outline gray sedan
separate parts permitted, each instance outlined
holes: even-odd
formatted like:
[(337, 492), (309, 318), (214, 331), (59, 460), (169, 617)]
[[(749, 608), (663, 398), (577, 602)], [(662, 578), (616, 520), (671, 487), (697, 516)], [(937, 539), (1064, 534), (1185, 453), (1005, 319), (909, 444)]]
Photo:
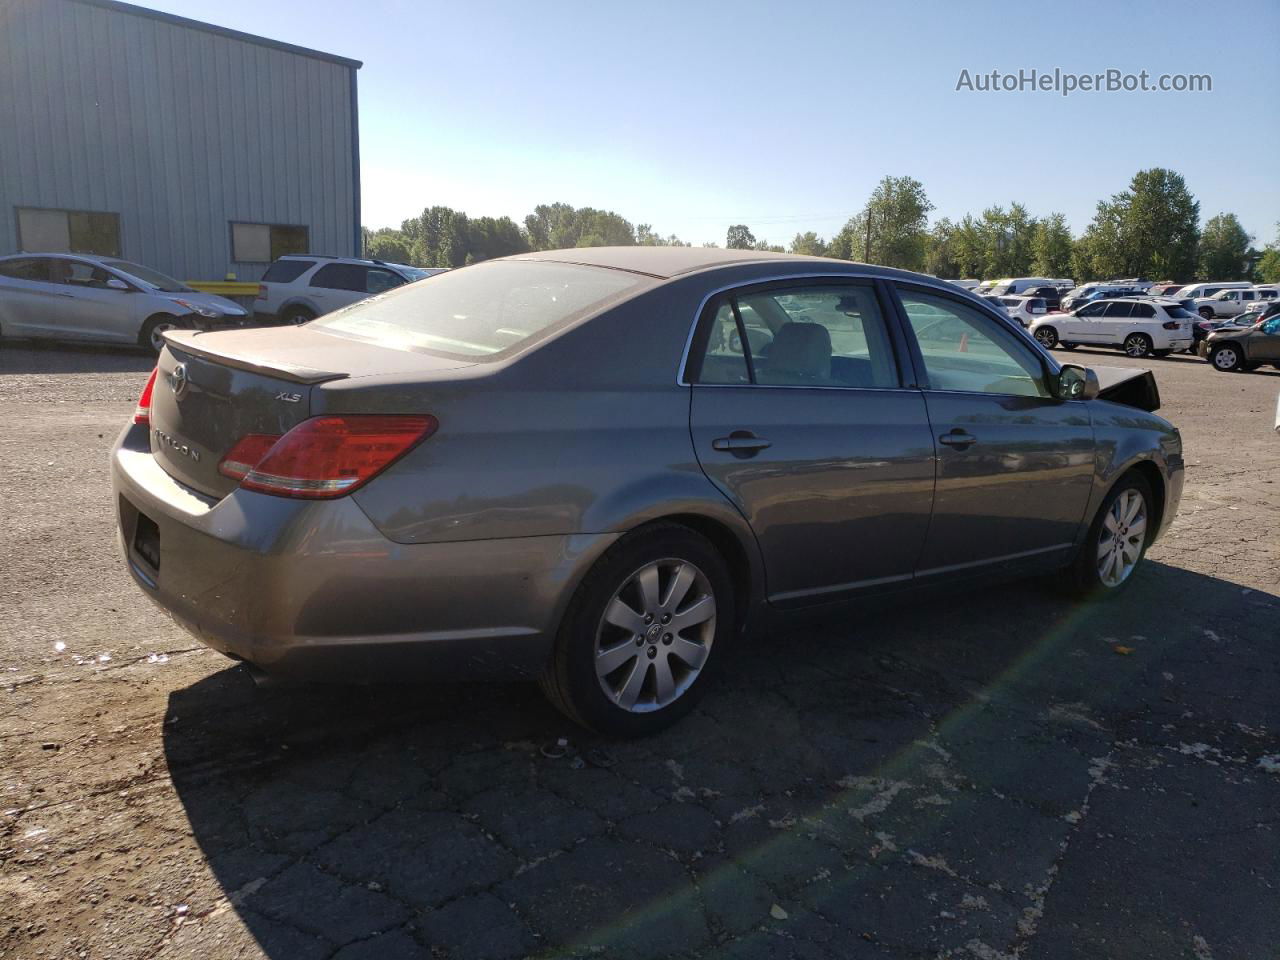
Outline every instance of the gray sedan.
[(171, 335), (113, 458), (123, 557), (139, 587), (205, 643), (265, 674), (310, 678), (536, 677), (556, 705), (579, 723), (613, 735), (648, 734), (686, 713), (717, 669), (731, 667), (742, 632), (791, 611), (943, 582), (1054, 572), (1083, 595), (1114, 595), (1130, 581), (1148, 546), (1172, 521), (1183, 489), (1180, 434), (1153, 413), (1159, 397), (1149, 373), (1062, 366), (984, 300), (930, 277), (839, 261), (717, 249), (604, 248), (538, 253), (482, 263), (411, 284), (298, 327)]
[(159, 352), (166, 330), (202, 328), (244, 324), (249, 312), (226, 298), (202, 293), (153, 269), (117, 258), (74, 254), (20, 254), (0, 258), (0, 336), (5, 337), (136, 344)]

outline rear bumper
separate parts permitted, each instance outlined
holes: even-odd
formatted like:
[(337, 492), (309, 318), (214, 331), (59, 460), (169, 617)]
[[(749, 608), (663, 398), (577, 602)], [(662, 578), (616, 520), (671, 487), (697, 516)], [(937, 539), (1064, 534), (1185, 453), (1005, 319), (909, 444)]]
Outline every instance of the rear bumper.
[[(560, 616), (582, 573), (618, 535), (575, 535), (408, 545), (386, 540), (350, 497), (329, 501), (298, 501), (238, 490), (218, 502), (201, 496), (168, 476), (150, 453), (146, 428), (134, 426), (124, 431), (111, 457), (121, 550), (136, 584), (183, 627), (212, 648), (278, 676), (351, 681), (531, 677), (546, 663)], [(158, 534), (158, 567), (138, 550), (140, 516), (152, 521)]]

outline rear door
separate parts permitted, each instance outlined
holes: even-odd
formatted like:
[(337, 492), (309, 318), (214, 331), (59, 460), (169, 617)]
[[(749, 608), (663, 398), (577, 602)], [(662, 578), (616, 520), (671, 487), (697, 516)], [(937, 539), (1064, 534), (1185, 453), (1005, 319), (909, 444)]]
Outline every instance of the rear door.
[(1084, 517), (1094, 473), (1094, 442), (1089, 412), (1084, 402), (1058, 400), (1050, 394), (1050, 371), (1038, 352), (1017, 332), (970, 305), (930, 289), (899, 284), (898, 291), (921, 379), (937, 452), (937, 470), (933, 514), (917, 575), (924, 578), (997, 564), (1027, 564), (1060, 560), (1070, 553)]
[(1106, 303), (1101, 320), (1097, 325), (1101, 337), (1096, 342), (1111, 345), (1119, 344), (1131, 329), (1131, 319), (1134, 303), (1126, 301), (1113, 300)]
[(702, 315), (685, 375), (692, 381), (691, 435), (701, 469), (750, 523), (763, 552), (769, 600), (782, 606), (830, 601), (868, 588), (910, 579), (925, 539), (933, 494), (933, 445), (923, 395), (904, 378), (905, 342), (899, 329), (887, 322), (887, 301), (874, 283), (843, 280), (798, 281), (740, 289), (711, 300)]
[(0, 261), (0, 334), (11, 337), (41, 336), (55, 309), (52, 300), (58, 291), (49, 285), (49, 258), (27, 257)]

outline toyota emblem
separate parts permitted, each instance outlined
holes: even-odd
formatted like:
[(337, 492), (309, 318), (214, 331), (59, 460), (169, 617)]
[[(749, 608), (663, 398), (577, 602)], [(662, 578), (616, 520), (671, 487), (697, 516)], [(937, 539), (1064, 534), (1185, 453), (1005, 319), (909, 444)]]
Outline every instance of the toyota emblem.
[(185, 395), (189, 387), (189, 382), (185, 363), (179, 363), (175, 367), (169, 377), (168, 381), (175, 398), (180, 399)]

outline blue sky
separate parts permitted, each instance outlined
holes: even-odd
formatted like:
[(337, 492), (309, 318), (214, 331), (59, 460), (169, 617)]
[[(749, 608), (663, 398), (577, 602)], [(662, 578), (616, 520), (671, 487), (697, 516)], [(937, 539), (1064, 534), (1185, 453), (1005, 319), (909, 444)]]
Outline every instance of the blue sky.
[[(1275, 240), (1280, 213), (1280, 85), (1265, 40), (1280, 35), (1280, 4), (1274, 0), (1102, 3), (808, 2), (507, 2), (468, 4), (390, 0), (271, 0), (155, 0), (155, 8), (359, 59), (364, 220), (368, 226), (393, 226), (428, 205), (444, 204), (474, 215), (509, 215), (518, 221), (540, 201), (603, 207), (690, 241), (723, 241), (729, 223), (747, 223), (758, 238), (785, 244), (798, 230), (834, 234), (884, 174), (910, 174), (923, 182), (940, 218), (1021, 200), (1036, 216), (1060, 210), (1077, 233), (1087, 225), (1097, 201), (1123, 189), (1136, 170), (1160, 164), (1182, 172), (1206, 219), (1219, 211), (1234, 211), (1259, 245)], [(1211, 74), (1209, 93), (957, 93), (959, 73), (1058, 68), (1081, 74), (1105, 71)]]

